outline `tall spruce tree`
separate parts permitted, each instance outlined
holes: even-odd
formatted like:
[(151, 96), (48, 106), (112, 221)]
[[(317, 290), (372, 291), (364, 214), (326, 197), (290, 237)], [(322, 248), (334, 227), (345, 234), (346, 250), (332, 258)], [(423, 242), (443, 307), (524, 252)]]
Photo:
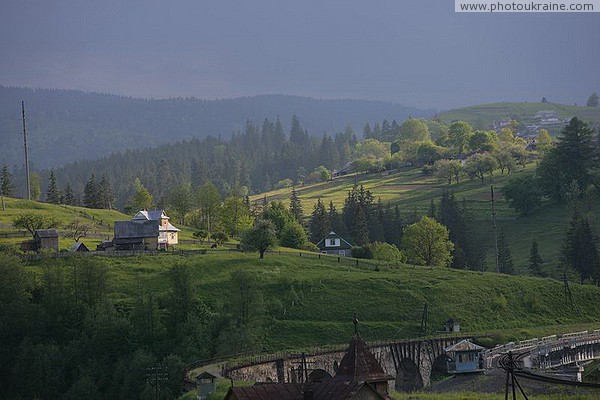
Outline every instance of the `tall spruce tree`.
[(328, 209), (328, 217), (332, 231), (336, 232), (339, 235), (343, 237), (347, 236), (348, 232), (342, 215), (338, 212), (333, 202), (334, 201), (330, 201)]
[(543, 260), (539, 254), (537, 241), (534, 239), (531, 246), (530, 253), (529, 262), (528, 266), (531, 274), (535, 276), (544, 276), (542, 269)]
[(95, 175), (96, 174), (92, 173), (89, 179), (84, 188), (84, 192), (83, 203), (84, 206), (90, 208), (98, 208), (99, 203), (98, 200), (99, 196), (98, 185), (96, 181)]
[(500, 272), (506, 274), (514, 274), (514, 266), (511, 253), (504, 233), (504, 229), (501, 229), (499, 234), (498, 243), (498, 259)]
[(303, 223), (304, 214), (303, 213), (303, 209), (299, 198), (295, 189), (296, 188), (292, 188), (292, 191), (290, 197), (290, 204), (289, 209), (291, 213), (297, 222), (301, 224)]
[(11, 173), (6, 164), (4, 164), (0, 173), (0, 194), (6, 196), (13, 196), (15, 186), (13, 181), (13, 177)]
[(325, 237), (331, 231), (331, 227), (328, 214), (326, 209), (320, 197), (315, 205), (313, 213), (311, 215), (310, 224), (309, 222), (310, 239), (313, 243), (317, 243)]
[(46, 202), (53, 204), (57, 204), (61, 203), (62, 197), (56, 181), (55, 175), (52, 169), (49, 176), (49, 181), (47, 190), (46, 195)]
[(74, 206), (78, 204), (77, 203), (76, 196), (69, 183), (68, 182), (64, 189), (63, 202), (66, 205), (70, 205)]
[(99, 196), (97, 205), (101, 208), (110, 210), (113, 208), (114, 200), (114, 196), (113, 192), (112, 187), (106, 176), (107, 175), (102, 175), (101, 179), (98, 185), (98, 196)]
[(588, 220), (581, 217), (577, 209), (571, 219), (570, 224), (565, 236), (561, 250), (561, 261), (564, 265), (572, 268), (579, 273), (581, 283), (589, 279), (598, 282), (600, 275), (600, 255), (598, 251), (597, 238), (593, 233)]
[(385, 232), (384, 228), (385, 222), (385, 215), (383, 206), (380, 198), (379, 198), (372, 216), (369, 223), (369, 237), (372, 242), (378, 242), (380, 243), (385, 242)]

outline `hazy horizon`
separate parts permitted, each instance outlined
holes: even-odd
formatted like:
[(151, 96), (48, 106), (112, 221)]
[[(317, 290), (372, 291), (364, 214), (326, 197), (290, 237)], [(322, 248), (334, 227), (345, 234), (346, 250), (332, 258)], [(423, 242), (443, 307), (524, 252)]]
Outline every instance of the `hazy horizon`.
[(429, 1), (413, 2), (381, 1), (374, 5), (366, 1), (284, 3), (273, 0), (258, 0), (250, 3), (181, 1), (167, 4), (158, 1), (93, 3), (60, 0), (52, 2), (34, 1), (2, 4), (0, 35), (0, 84), (7, 86), (78, 90), (143, 98), (193, 97), (210, 100), (269, 94), (297, 95), (321, 99), (354, 99), (377, 100), (424, 108), (447, 109), (473, 104), (506, 101), (539, 101), (544, 96), (551, 102), (582, 105), (593, 91), (600, 91), (600, 78), (594, 70), (600, 61), (600, 47), (596, 42), (598, 14), (456, 14), (452, 1)]

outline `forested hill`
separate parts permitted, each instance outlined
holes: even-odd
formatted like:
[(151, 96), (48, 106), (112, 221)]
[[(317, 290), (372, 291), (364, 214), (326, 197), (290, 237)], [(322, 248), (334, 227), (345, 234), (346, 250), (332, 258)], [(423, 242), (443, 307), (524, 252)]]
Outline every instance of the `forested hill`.
[(94, 159), (127, 149), (156, 147), (160, 145), (182, 140), (209, 136), (228, 138), (233, 132), (243, 129), (248, 118), (259, 124), (266, 118), (273, 119), (279, 116), (286, 130), (293, 114), (297, 115), (310, 135), (321, 136), (323, 132), (334, 133), (341, 131), (349, 124), (359, 132), (365, 123), (379, 121), (384, 119), (401, 121), (410, 116), (429, 116), (434, 112), (385, 102), (356, 100), (321, 100), (297, 96), (279, 95), (266, 95), (209, 101), (192, 98), (181, 98), (152, 100), (66, 90), (53, 90), (6, 87), (0, 85), (0, 163), (22, 166), (21, 101), (25, 100), (30, 147), (30, 160), (34, 168), (54, 167), (82, 159)]

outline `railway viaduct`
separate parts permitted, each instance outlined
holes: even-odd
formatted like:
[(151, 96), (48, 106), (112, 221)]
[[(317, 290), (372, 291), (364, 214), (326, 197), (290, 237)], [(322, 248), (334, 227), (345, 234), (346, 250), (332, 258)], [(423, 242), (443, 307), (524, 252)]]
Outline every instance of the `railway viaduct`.
[[(387, 374), (395, 377), (394, 387), (398, 390), (409, 391), (429, 386), (432, 376), (438, 373), (446, 373), (446, 354), (444, 349), (464, 339), (473, 338), (466, 336), (448, 336), (439, 338), (381, 342), (368, 344), (368, 348), (375, 356)], [(345, 353), (345, 348), (317, 351), (301, 354), (281, 353), (271, 357), (258, 357), (244, 364), (230, 365), (225, 365), (223, 369), (223, 376), (236, 380), (285, 383), (303, 382), (319, 375), (335, 375), (338, 366)]]

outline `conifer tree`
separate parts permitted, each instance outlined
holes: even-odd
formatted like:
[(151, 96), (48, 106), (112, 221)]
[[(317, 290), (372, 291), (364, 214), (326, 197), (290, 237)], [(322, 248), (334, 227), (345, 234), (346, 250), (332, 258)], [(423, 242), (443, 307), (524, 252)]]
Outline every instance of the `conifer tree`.
[(63, 203), (67, 205), (71, 205), (73, 206), (77, 205), (76, 197), (69, 183), (67, 183), (64, 190)]
[(507, 242), (505, 237), (504, 230), (501, 228), (498, 240), (498, 259), (500, 272), (506, 274), (514, 274), (514, 267), (512, 258), (510, 250)]
[(369, 223), (369, 235), (370, 241), (380, 243), (385, 242), (385, 232), (384, 228), (385, 222), (385, 215), (382, 203), (380, 198), (379, 198), (372, 217)]
[(290, 197), (290, 204), (289, 209), (291, 213), (297, 222), (301, 224), (303, 223), (303, 216), (304, 218), (302, 206), (297, 194), (295, 188), (292, 188), (292, 191)]
[(534, 239), (531, 247), (529, 261), (529, 269), (532, 275), (537, 276), (543, 276), (542, 268), (543, 260), (539, 254), (537, 241)]
[(576, 209), (571, 219), (569, 227), (566, 233), (561, 251), (561, 261), (564, 265), (572, 268), (579, 273), (582, 284), (586, 279), (591, 279), (597, 282), (600, 277), (600, 255), (598, 251), (597, 238), (593, 233), (588, 220), (581, 217)]
[(319, 197), (312, 213), (309, 225), (310, 234), (310, 238), (313, 243), (317, 243), (325, 237), (331, 231), (331, 227), (328, 214), (322, 201)]
[(6, 196), (12, 196), (14, 192), (14, 184), (12, 175), (8, 168), (7, 164), (4, 164), (0, 173), (0, 194)]
[(333, 202), (334, 201), (330, 201), (328, 209), (328, 217), (332, 231), (336, 232), (339, 236), (347, 236), (347, 229), (342, 216), (337, 210)]
[(90, 208), (98, 208), (98, 196), (99, 198), (98, 185), (94, 173), (92, 173), (89, 179), (84, 188), (84, 192), (83, 203), (84, 206)]
[(430, 204), (428, 215), (430, 218), (437, 219), (436, 216), (436, 207), (433, 199), (432, 197)]
[(62, 196), (58, 188), (55, 176), (53, 170), (51, 170), (49, 178), (49, 182), (46, 194), (46, 202), (53, 204), (60, 204)]
[(112, 210), (114, 202), (114, 198), (113, 191), (111, 185), (106, 176), (107, 175), (103, 175), (98, 185), (98, 194), (99, 196), (97, 204), (99, 208), (107, 209)]

